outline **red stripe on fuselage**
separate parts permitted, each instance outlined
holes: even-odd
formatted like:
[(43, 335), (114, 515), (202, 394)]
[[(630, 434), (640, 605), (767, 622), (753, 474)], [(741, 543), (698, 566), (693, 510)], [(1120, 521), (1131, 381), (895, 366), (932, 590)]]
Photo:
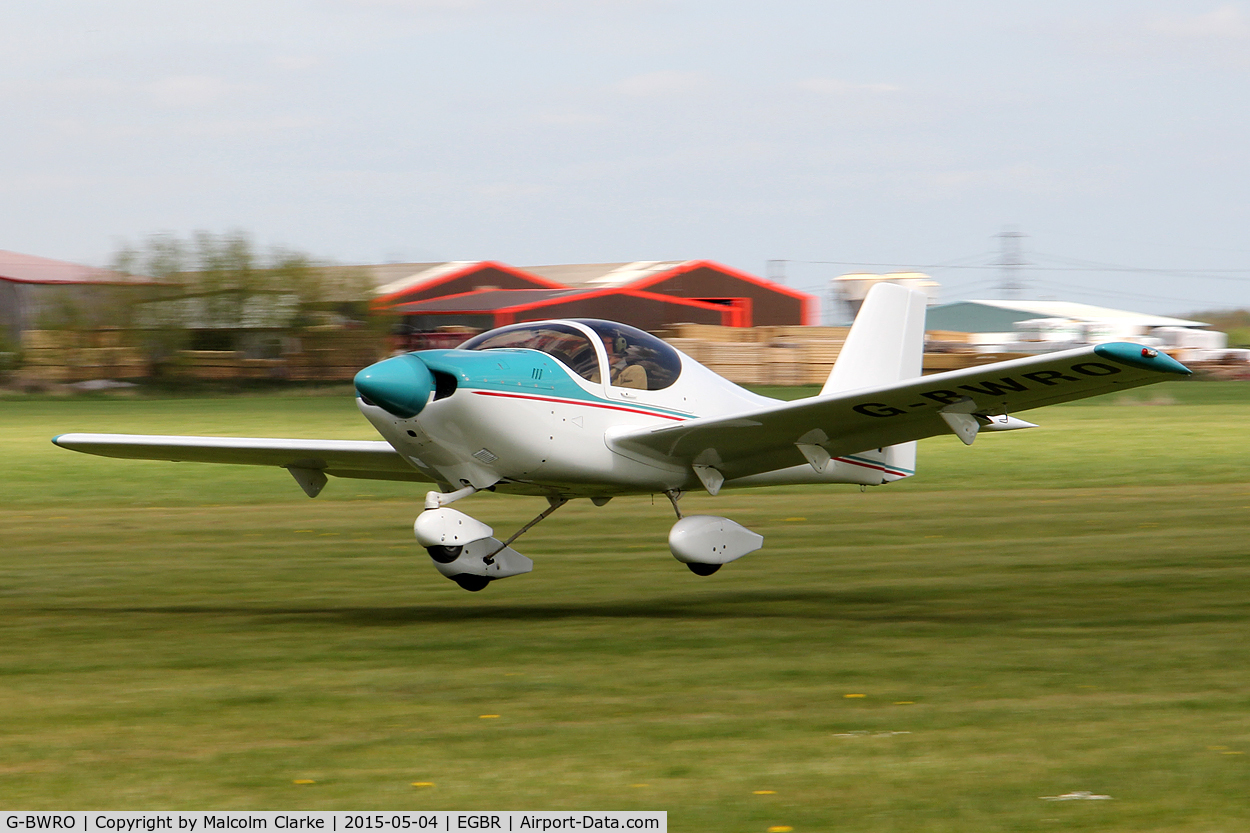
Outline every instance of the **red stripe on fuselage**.
[(515, 398), (574, 405), (621, 411), (657, 417), (675, 421), (686, 421), (687, 417), (681, 417), (609, 404), (592, 402), (583, 400), (573, 400), (531, 395), (525, 395), (491, 391), (475, 390), (471, 392), (479, 395), (509, 398)]
[(843, 457), (833, 458), (836, 461), (867, 468), (880, 471), (891, 474), (903, 476), (910, 476), (910, 474), (900, 470), (872, 464)]
[[(573, 400), (522, 394), (514, 394), (494, 391), (472, 390), (474, 394), (507, 398), (515, 398), (574, 405), (579, 405), (658, 417), (674, 421), (686, 421), (687, 418), (674, 416), (604, 403), (599, 403), (582, 400)], [(880, 471), (899, 476), (910, 476), (910, 474), (899, 470), (842, 457), (832, 458), (840, 462)]]

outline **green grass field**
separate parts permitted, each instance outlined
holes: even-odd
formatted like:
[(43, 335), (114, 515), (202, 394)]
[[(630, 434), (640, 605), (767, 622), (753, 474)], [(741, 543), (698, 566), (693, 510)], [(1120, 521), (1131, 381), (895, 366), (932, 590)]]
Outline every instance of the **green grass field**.
[[(374, 438), (349, 394), (170, 398), (0, 399), (0, 806), (4, 809), (667, 809), (673, 831), (1055, 831), (1235, 831), (1250, 825), (1250, 384), (1177, 383), (1025, 414), (1042, 429), (981, 438), (969, 449), (950, 436), (921, 443), (919, 478), (877, 489), (784, 489), (687, 496), (686, 510), (727, 515), (766, 535), (766, 547), (706, 579), (693, 576), (667, 553), (668, 501), (619, 498), (601, 509), (579, 500), (527, 535), (517, 547), (536, 560), (535, 572), (469, 595), (435, 573), (410, 533), (422, 487), (335, 479), (311, 502), (282, 470), (103, 460), (54, 448), (48, 438), (70, 430)], [(539, 500), (478, 495), (461, 507), (505, 531), (536, 513)], [(1111, 796), (1111, 800), (1042, 800), (1077, 791)]]

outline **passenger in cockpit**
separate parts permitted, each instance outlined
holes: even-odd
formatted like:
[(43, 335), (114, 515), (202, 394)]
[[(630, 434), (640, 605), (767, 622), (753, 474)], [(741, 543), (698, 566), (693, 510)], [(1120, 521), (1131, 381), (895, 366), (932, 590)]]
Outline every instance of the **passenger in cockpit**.
[(609, 363), (611, 383), (615, 386), (643, 390), (649, 388), (646, 370), (639, 362), (637, 347), (630, 345), (627, 339), (618, 331), (614, 338), (605, 340)]

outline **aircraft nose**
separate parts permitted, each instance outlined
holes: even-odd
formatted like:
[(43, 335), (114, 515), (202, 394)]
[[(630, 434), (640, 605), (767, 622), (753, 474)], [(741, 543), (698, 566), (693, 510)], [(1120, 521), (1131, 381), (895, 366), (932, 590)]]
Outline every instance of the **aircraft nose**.
[(357, 391), (367, 400), (397, 417), (412, 418), (422, 411), (435, 387), (435, 381), (428, 367), (418, 356), (407, 354), (389, 358), (374, 364), (358, 372), (354, 380)]

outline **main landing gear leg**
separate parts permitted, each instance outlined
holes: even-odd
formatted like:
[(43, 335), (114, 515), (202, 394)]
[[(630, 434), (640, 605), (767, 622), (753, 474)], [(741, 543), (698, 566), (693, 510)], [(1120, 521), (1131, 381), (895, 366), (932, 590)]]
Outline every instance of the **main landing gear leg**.
[(500, 544), (496, 549), (483, 559), (488, 564), (493, 563), (494, 557), (528, 531), (568, 502), (568, 498), (556, 496), (547, 498), (549, 507)]
[(475, 487), (470, 485), (451, 492), (445, 493), (434, 491), (427, 492), (425, 499), (424, 509), (438, 509), (462, 498), (474, 494), (479, 490)]
[[(446, 493), (434, 491), (427, 492), (423, 506), (426, 511), (440, 509), (459, 499), (475, 494), (478, 490), (472, 486), (466, 486), (461, 489)], [(440, 543), (426, 546), (427, 551), (432, 559), (437, 563), (448, 564), (457, 560), (463, 552), (463, 545), (449, 545)]]
[(760, 548), (763, 542), (763, 537), (726, 518), (715, 516), (701, 515), (685, 516), (678, 505), (682, 492), (678, 490), (670, 490), (665, 493), (671, 502), (678, 519), (669, 533), (669, 547), (675, 558), (686, 565), (691, 572), (700, 576), (709, 576), (717, 572), (722, 566)]
[[(695, 574), (701, 576), (710, 576), (719, 570), (722, 565), (717, 563), (685, 562), (689, 570)], [(679, 501), (684, 494), (682, 490), (669, 490), (664, 493), (670, 501), (677, 517), (680, 522), (684, 517), (679, 505)]]
[(548, 497), (548, 508), (504, 541), (496, 539), (490, 526), (445, 505), (473, 493), (476, 489), (466, 488), (450, 493), (431, 492), (427, 495), (426, 508), (414, 523), (414, 532), (419, 543), (426, 548), (438, 572), (464, 589), (475, 592), (485, 588), (491, 581), (530, 572), (534, 563), (509, 545), (568, 501), (565, 497)]
[[(717, 563), (685, 562), (689, 570), (695, 574), (701, 576), (710, 576), (719, 570), (722, 565)], [(669, 490), (664, 493), (670, 501), (677, 517), (680, 522), (684, 517), (678, 502), (684, 494), (682, 490)]]

